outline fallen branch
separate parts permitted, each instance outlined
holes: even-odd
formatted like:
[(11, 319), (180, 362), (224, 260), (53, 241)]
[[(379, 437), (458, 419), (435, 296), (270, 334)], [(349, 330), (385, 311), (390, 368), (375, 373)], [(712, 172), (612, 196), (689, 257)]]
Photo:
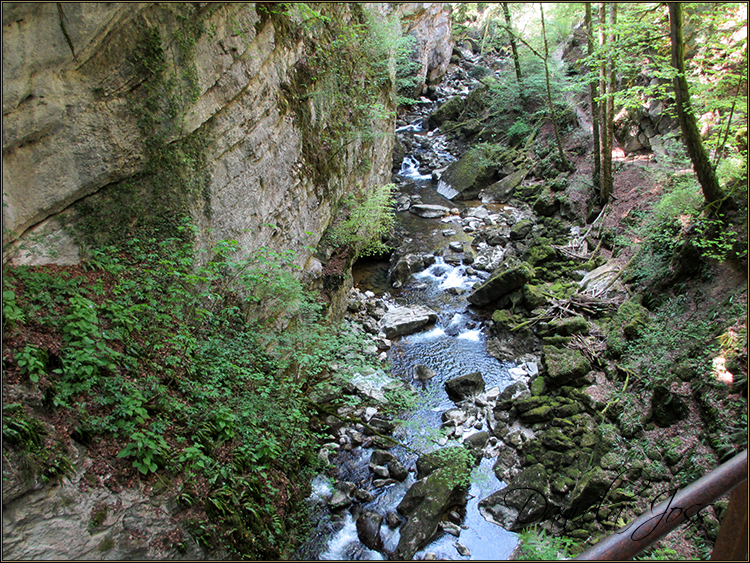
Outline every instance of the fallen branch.
[(618, 369), (626, 374), (626, 378), (622, 389), (617, 397), (608, 403), (602, 411), (602, 414), (606, 413), (607, 409), (612, 405), (617, 404), (622, 396), (626, 390), (629, 382), (630, 374), (637, 375), (631, 370), (615, 364), (616, 369)]

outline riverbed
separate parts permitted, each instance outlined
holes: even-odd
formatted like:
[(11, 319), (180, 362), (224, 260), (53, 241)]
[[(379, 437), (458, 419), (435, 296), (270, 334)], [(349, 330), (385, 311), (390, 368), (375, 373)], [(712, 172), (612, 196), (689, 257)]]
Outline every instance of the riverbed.
[[(363, 260), (354, 266), (355, 287), (384, 297), (395, 305), (424, 305), (437, 312), (437, 321), (423, 330), (395, 339), (387, 355), (391, 376), (411, 384), (420, 396), (416, 408), (404, 415), (404, 421), (394, 432), (394, 437), (408, 447), (396, 446), (391, 451), (411, 471), (405, 480), (374, 491), (374, 500), (342, 511), (330, 512), (323, 502), (318, 502), (319, 525), (314, 548), (308, 556), (322, 560), (355, 560), (386, 559), (399, 542), (399, 529), (392, 529), (383, 522), (380, 531), (384, 549), (377, 551), (365, 547), (359, 540), (355, 519), (365, 510), (385, 515), (396, 508), (416, 478), (414, 468), (418, 454), (461, 442), (454, 439), (449, 440), (440, 432), (442, 413), (455, 407), (445, 391), (445, 381), (474, 372), (481, 372), (487, 388), (502, 390), (515, 381), (510, 371), (517, 364), (497, 360), (487, 352), (485, 323), (464, 298), (472, 287), (490, 274), (472, 268), (470, 264), (450, 257), (450, 245), (469, 245), (473, 238), (462, 229), (461, 216), (454, 211), (453, 216), (427, 219), (405, 211), (397, 213), (398, 231), (406, 236), (410, 248), (436, 255), (434, 263), (415, 273), (399, 288), (390, 285), (387, 261)], [(492, 470), (495, 460), (486, 456), (473, 471), (465, 509), (462, 513), (459, 537), (440, 530), (414, 558), (506, 560), (517, 545), (517, 535), (485, 520), (478, 510), (479, 501), (504, 486)], [(456, 208), (455, 204), (438, 193), (436, 181), (413, 154), (407, 154), (395, 179), (402, 195), (419, 202)], [(354, 481), (366, 479), (372, 448), (358, 447), (337, 457), (337, 479)], [(314, 485), (313, 502), (331, 496), (331, 482), (321, 477)], [(401, 134), (420, 136), (425, 134), (418, 121), (401, 128)], [(426, 381), (415, 378), (416, 366), (427, 366), (435, 375)], [(492, 430), (479, 422), (469, 433)], [(461, 211), (480, 202), (463, 202)]]

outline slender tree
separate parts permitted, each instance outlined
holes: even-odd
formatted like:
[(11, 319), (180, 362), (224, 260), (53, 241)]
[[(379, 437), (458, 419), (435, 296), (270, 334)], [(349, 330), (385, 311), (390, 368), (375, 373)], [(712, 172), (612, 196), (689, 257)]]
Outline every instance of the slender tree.
[(610, 38), (606, 28), (606, 4), (602, 2), (599, 7), (599, 37), (600, 49), (608, 54), (600, 61), (600, 72), (599, 89), (604, 98), (600, 106), (601, 112), (600, 122), (602, 146), (600, 183), (600, 202), (603, 206), (608, 202), (612, 189), (613, 182), (612, 175), (612, 137), (608, 134), (612, 130), (609, 125), (613, 120), (613, 92), (610, 93), (608, 77), (611, 71), (612, 61), (609, 42)]
[(542, 30), (544, 49), (544, 54), (540, 53), (520, 36), (515, 34), (511, 28), (506, 27), (507, 32), (513, 36), (530, 50), (536, 56), (543, 61), (545, 72), (548, 109), (553, 126), (561, 162), (562, 171), (570, 171), (572, 167), (566, 157), (564, 152), (562, 140), (560, 135), (559, 126), (551, 94), (551, 85), (548, 58), (549, 60), (548, 45), (546, 36), (543, 6), (540, 2)]
[(614, 119), (615, 109), (614, 104), (616, 89), (616, 76), (614, 59), (612, 55), (612, 51), (616, 42), (615, 32), (615, 28), (617, 21), (617, 3), (609, 2), (609, 50), (607, 60), (608, 71), (607, 82), (607, 118), (606, 129), (607, 144), (609, 153), (608, 160), (608, 166), (606, 182), (602, 187), (602, 205), (606, 204), (610, 198), (613, 188), (612, 153), (614, 146)]
[[(591, 79), (590, 84), (591, 109), (594, 150), (594, 168), (592, 178), (594, 186), (600, 186), (601, 164), (601, 147), (599, 131), (599, 109), (597, 99), (599, 95), (597, 85), (597, 81)], [(591, 4), (585, 3), (585, 22), (587, 33), (587, 48), (589, 57), (593, 57), (594, 51), (593, 30)], [(592, 72), (595, 72), (595, 62), (593, 60), (590, 64)]]
[(544, 54), (543, 58), (547, 91), (548, 106), (557, 143), (562, 169), (565, 171), (571, 170), (572, 167), (566, 157), (564, 151), (557, 118), (555, 114), (554, 106), (551, 95), (550, 77), (548, 60), (549, 56), (543, 7), (543, 3), (540, 3), (540, 9), (542, 32), (544, 48)]
[[(519, 85), (522, 81), (522, 75), (516, 40), (514, 34), (508, 32), (516, 76)], [(507, 2), (502, 2), (501, 5), (506, 23), (506, 27), (508, 30), (512, 29), (512, 23), (510, 11)]]
[(722, 200), (722, 192), (708, 155), (703, 145), (699, 129), (690, 102), (690, 96), (685, 71), (683, 34), (682, 29), (682, 7), (680, 3), (669, 3), (670, 34), (671, 46), (671, 63), (677, 72), (674, 78), (675, 99), (677, 112), (684, 140), (697, 177), (702, 189), (705, 200), (709, 205)]

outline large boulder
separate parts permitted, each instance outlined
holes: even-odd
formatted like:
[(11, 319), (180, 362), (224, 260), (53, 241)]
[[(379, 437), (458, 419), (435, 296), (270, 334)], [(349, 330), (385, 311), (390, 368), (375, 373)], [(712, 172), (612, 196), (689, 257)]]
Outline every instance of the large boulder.
[(356, 527), (359, 539), (368, 548), (377, 551), (383, 551), (383, 542), (380, 533), (380, 529), (383, 519), (383, 515), (368, 510), (361, 513), (357, 519), (356, 523)]
[(457, 121), (464, 107), (465, 103), (464, 99), (460, 96), (455, 96), (450, 98), (428, 117), (428, 127), (432, 129), (439, 127), (446, 121)]
[(510, 163), (516, 155), (515, 150), (482, 145), (468, 151), (457, 161), (450, 164), (444, 173), (438, 185), (438, 192), (448, 199), (463, 200), (477, 199), (480, 191), (490, 185), (497, 176), (499, 171)]
[(437, 314), (431, 309), (425, 306), (419, 305), (412, 305), (414, 306), (393, 307), (385, 314), (381, 320), (381, 326), (388, 339), (413, 333), (429, 323), (434, 323), (437, 319)]
[(549, 330), (554, 333), (563, 336), (569, 336), (575, 334), (588, 334), (589, 330), (589, 325), (585, 318), (581, 316), (573, 316), (571, 317), (553, 319), (549, 324)]
[(472, 265), (475, 269), (491, 272), (499, 267), (505, 256), (505, 250), (499, 246), (488, 246), (481, 249), (477, 254)]
[(589, 272), (578, 282), (582, 292), (596, 296), (605, 298), (617, 295), (628, 294), (619, 278), (621, 266), (613, 261), (611, 261)]
[(575, 381), (581, 378), (590, 371), (590, 365), (580, 351), (548, 345), (543, 345), (543, 360), (550, 380), (556, 385), (561, 386)]
[(450, 209), (444, 206), (428, 204), (412, 204), (409, 208), (409, 212), (423, 218), (439, 218), (447, 215), (450, 213)]
[(406, 282), (412, 274), (418, 272), (435, 263), (436, 260), (434, 255), (406, 254), (393, 262), (389, 273), (389, 277), (392, 283), (398, 283), (402, 284)]
[(469, 478), (473, 464), (471, 457), (462, 446), (443, 449), (428, 455), (432, 457), (435, 468), (427, 475), (414, 483), (407, 492), (397, 509), (407, 520), (400, 530), (400, 539), (393, 556), (398, 560), (411, 560), (416, 552), (427, 544), (438, 529), (442, 516), (451, 510), (464, 505), (470, 482)]
[(514, 257), (509, 257), (494, 271), (492, 276), (478, 286), (468, 295), (467, 300), (471, 303), (478, 306), (484, 306), (521, 287), (534, 277), (534, 270), (528, 263), (522, 262), (518, 259)]
[(449, 397), (453, 402), (458, 403), (468, 398), (472, 398), (482, 393), (485, 389), (485, 383), (480, 372), (476, 372), (457, 377), (446, 381), (445, 385), (445, 389)]
[(536, 464), (523, 470), (504, 488), (479, 502), (479, 510), (486, 520), (497, 524), (510, 531), (520, 531), (525, 527), (536, 522), (540, 522), (550, 515), (553, 507), (550, 502), (550, 488), (548, 476), (542, 464)]
[(481, 195), (482, 203), (504, 203), (510, 198), (514, 190), (521, 184), (528, 173), (528, 169), (519, 169), (485, 188)]
[(400, 381), (389, 377), (384, 371), (364, 368), (361, 372), (354, 373), (348, 384), (349, 390), (368, 400), (387, 405), (388, 401), (385, 395), (385, 391), (396, 389), (404, 384)]

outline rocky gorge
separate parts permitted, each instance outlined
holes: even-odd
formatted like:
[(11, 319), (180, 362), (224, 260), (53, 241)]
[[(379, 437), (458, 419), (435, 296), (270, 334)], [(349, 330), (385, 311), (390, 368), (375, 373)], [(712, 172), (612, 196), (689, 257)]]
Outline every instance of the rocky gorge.
[[(405, 115), (399, 123), (394, 163), (398, 220), (389, 264), (354, 277), (359, 284), (372, 290), (350, 292), (347, 320), (374, 339), (373, 353), (390, 362), (399, 380), (384, 383), (382, 389), (410, 382), (420, 397), (414, 410), (436, 410), (440, 416), (414, 415), (401, 430), (377, 418), (387, 399), (373, 388), (356, 384), (348, 391), (376, 402), (366, 408), (338, 408), (351, 424), (330, 418), (333, 440), (320, 455), (346, 472), (331, 470), (335, 484), (317, 489), (311, 501), (332, 510), (335, 534), (324, 549), (315, 552), (322, 559), (426, 559), (508, 559), (516, 539), (499, 531), (521, 532), (532, 524), (584, 544), (622, 525), (645, 507), (636, 489), (658, 498), (690, 465), (687, 452), (664, 451), (674, 465), (659, 465), (656, 451), (644, 459), (622, 443), (644, 431), (658, 432), (686, 419), (688, 410), (682, 394), (658, 385), (643, 414), (622, 412), (615, 385), (625, 371), (603, 355), (620, 339), (635, 340), (648, 322), (646, 309), (633, 303), (621, 278), (624, 263), (595, 258), (587, 241), (602, 217), (591, 217), (585, 225), (586, 205), (577, 195), (582, 177), (577, 172), (560, 174), (545, 158), (552, 155), (549, 149), (531, 158), (523, 150), (477, 143), (485, 129), (464, 120), (467, 108), (481, 114), (482, 86), (467, 77), (474, 67), (496, 68), (502, 60), (479, 56), (468, 44), (456, 48), (447, 76), (434, 90), (437, 105), (424, 98), (422, 111)], [(701, 511), (696, 522), (710, 536), (716, 533), (719, 512)], [(442, 341), (432, 347), (427, 342), (444, 337), (454, 341), (467, 337), (481, 341), (480, 349), (464, 350)], [(499, 362), (471, 372), (472, 354), (486, 354)], [(623, 139), (628, 151), (642, 149)], [(498, 528), (483, 529), (482, 518)]]
[[(211, 504), (188, 526), (183, 518), (198, 494), (179, 478), (153, 472), (123, 488), (109, 477), (123, 470), (87, 452), (76, 429), (66, 455), (72, 467), (58, 485), (23, 480), (15, 452), (4, 466), (3, 557), (169, 558), (196, 559), (239, 556), (274, 525), (290, 545), (262, 552), (293, 559), (506, 559), (518, 556), (518, 534), (533, 526), (573, 542), (576, 552), (641, 512), (654, 500), (732, 455), (740, 446), (741, 428), (727, 441), (724, 430), (743, 394), (742, 383), (722, 388), (696, 383), (693, 348), (666, 367), (657, 359), (635, 366), (623, 359), (659, 327), (660, 306), (670, 298), (634, 292), (634, 243), (623, 242), (625, 218), (640, 204), (627, 199), (633, 184), (654, 182), (653, 170), (679, 156), (675, 127), (655, 104), (619, 118), (618, 139), (631, 158), (622, 157), (618, 200), (601, 210), (591, 192), (585, 97), (568, 99), (574, 110), (563, 114), (567, 152), (574, 155), (574, 170), (561, 170), (546, 123), (518, 136), (507, 134), (515, 116), (496, 113), (490, 79), (509, 71), (510, 59), (501, 49), (484, 52), (470, 39), (452, 45), (450, 11), (441, 3), (326, 7), (280, 14), (271, 2), (246, 9), (230, 5), (60, 5), (3, 5), (4, 47), (8, 44), (8, 90), (4, 94), (4, 179), (4, 244), (14, 265), (88, 264), (91, 245), (139, 230), (175, 229), (176, 211), (187, 211), (195, 226), (187, 242), (204, 263), (218, 240), (287, 254), (295, 276), (322, 294), (329, 320), (343, 318), (339, 333), (356, 335), (363, 346), (342, 346), (341, 354), (302, 386), (310, 416), (284, 444), (291, 451), (307, 430), (316, 432), (315, 459), (299, 462), (321, 470), (310, 482), (296, 484), (273, 463), (281, 449), (251, 449), (251, 464), (225, 449), (234, 433), (220, 417), (209, 440), (234, 470), (263, 476), (260, 481), (230, 481), (210, 465)], [(411, 57), (419, 69), (411, 106), (398, 109), (389, 91), (394, 83), (377, 64), (358, 59), (352, 77), (382, 85), (373, 97), (335, 96), (341, 68), (326, 66), (330, 39), (352, 58), (369, 43), (346, 44), (340, 30), (369, 29), (395, 21), (414, 39)], [(356, 261), (355, 251), (329, 242), (347, 210), (346, 196), (392, 182), (394, 229), (382, 238), (390, 252)], [(4, 364), (13, 369), (13, 386), (4, 396), (4, 415), (17, 416), (27, 402), (32, 412), (52, 412), (50, 392), (16, 376), (22, 368), (4, 348)], [(732, 298), (746, 306), (746, 282), (733, 277), (706, 298), (725, 330)], [(304, 519), (312, 530), (300, 541), (297, 527), (276, 522), (292, 491), (306, 494)], [(726, 500), (699, 512), (688, 533), (715, 541)], [(227, 521), (234, 551), (210, 551), (205, 516)], [(687, 251), (672, 262), (671, 281), (689, 289), (691, 254)], [(57, 43), (32, 54), (19, 47), (41, 25)], [(576, 33), (555, 55), (560, 64), (577, 67)], [(155, 415), (159, 402), (143, 398), (128, 416)], [(227, 504), (238, 503), (261, 527), (244, 527)], [(194, 448), (210, 450), (194, 439), (192, 469), (208, 463)], [(297, 317), (281, 315), (273, 329), (293, 327)], [(261, 385), (252, 389), (267, 402), (279, 399)], [(169, 442), (187, 460), (187, 444)], [(740, 374), (742, 351), (729, 367)], [(288, 370), (299, 381), (301, 361)], [(238, 359), (221, 367), (234, 373)]]

